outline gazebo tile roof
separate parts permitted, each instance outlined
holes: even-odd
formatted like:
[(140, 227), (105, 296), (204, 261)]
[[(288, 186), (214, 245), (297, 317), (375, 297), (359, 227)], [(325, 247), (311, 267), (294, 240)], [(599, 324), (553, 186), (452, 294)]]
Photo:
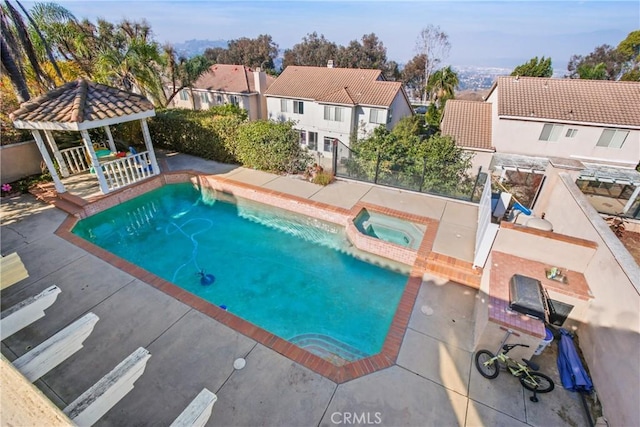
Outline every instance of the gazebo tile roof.
[(22, 104), (19, 109), (10, 114), (10, 118), (15, 121), (39, 122), (79, 123), (115, 118), (153, 110), (153, 104), (143, 96), (93, 82), (83, 79), (80, 79), (67, 83), (43, 95)]

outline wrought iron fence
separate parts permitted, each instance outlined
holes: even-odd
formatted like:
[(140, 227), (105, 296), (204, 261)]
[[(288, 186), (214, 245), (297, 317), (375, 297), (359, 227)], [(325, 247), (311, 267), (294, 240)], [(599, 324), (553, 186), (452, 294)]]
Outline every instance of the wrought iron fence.
[(393, 169), (386, 167), (384, 154), (378, 152), (377, 159), (364, 159), (339, 140), (334, 147), (333, 169), (336, 176), (381, 185), (467, 201), (478, 202), (487, 179), (487, 174), (483, 172), (480, 166), (476, 177), (466, 180), (453, 182), (440, 179), (432, 179), (427, 172), (427, 159), (406, 159), (400, 168), (396, 165)]

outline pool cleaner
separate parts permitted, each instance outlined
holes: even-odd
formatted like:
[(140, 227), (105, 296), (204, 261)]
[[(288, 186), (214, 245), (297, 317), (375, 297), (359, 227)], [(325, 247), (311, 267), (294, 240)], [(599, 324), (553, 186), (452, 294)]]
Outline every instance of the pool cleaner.
[(203, 286), (207, 286), (213, 284), (215, 280), (215, 276), (211, 274), (206, 274), (204, 269), (197, 273), (197, 274), (201, 276), (200, 281), (200, 282)]

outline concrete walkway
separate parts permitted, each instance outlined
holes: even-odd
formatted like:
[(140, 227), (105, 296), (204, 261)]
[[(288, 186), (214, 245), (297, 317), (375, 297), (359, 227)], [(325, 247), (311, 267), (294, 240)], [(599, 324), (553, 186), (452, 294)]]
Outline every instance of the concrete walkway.
[[(63, 408), (136, 348), (144, 346), (152, 353), (145, 372), (130, 393), (99, 421), (97, 425), (169, 425), (204, 386), (219, 396), (208, 426), (300, 426), (368, 424), (391, 426), (460, 425), (548, 426), (586, 425), (577, 396), (558, 387), (550, 394), (540, 396), (540, 403), (532, 403), (516, 379), (504, 373), (492, 381), (482, 378), (472, 365), (473, 313), (477, 295), (473, 289), (425, 275), (396, 364), (387, 369), (338, 385), (225, 326), (63, 240), (53, 233), (67, 215), (28, 196), (2, 200), (2, 219), (0, 249), (3, 255), (17, 251), (29, 272), (30, 277), (2, 291), (1, 306), (3, 310), (55, 283), (63, 290), (44, 318), (2, 342), (2, 353), (12, 361), (90, 310), (101, 318), (82, 350), (35, 383), (54, 403)], [(342, 181), (324, 188), (303, 182), (285, 186), (292, 179), (239, 168), (221, 172), (240, 181), (310, 193), (306, 197), (327, 202), (350, 203), (362, 192), (361, 198), (397, 209), (414, 209), (440, 216), (441, 221), (464, 227), (465, 211), (459, 212), (441, 199), (427, 200), (422, 196)], [(558, 380), (555, 364), (555, 345), (537, 359), (545, 373)], [(233, 360), (244, 356), (248, 364), (243, 370), (234, 371)], [(178, 157), (192, 169), (194, 165), (186, 157)], [(216, 173), (218, 165), (207, 163), (211, 173)], [(172, 168), (181, 166), (168, 160)]]

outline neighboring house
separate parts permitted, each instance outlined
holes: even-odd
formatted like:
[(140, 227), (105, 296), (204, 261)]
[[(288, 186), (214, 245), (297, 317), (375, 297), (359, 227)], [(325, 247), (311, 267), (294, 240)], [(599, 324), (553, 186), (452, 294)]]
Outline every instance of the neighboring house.
[(231, 104), (236, 105), (246, 110), (250, 120), (266, 119), (267, 115), (266, 104), (264, 93), (271, 84), (275, 81), (274, 77), (268, 75), (259, 69), (253, 70), (251, 68), (240, 65), (217, 64), (210, 67), (209, 71), (205, 73), (194, 83), (192, 88), (186, 88), (180, 91), (172, 100), (172, 107), (204, 110), (217, 105)]
[(327, 67), (288, 66), (266, 92), (268, 117), (277, 121), (293, 120), (300, 133), (300, 142), (308, 147), (320, 163), (327, 164), (333, 156), (333, 142), (340, 142), (349, 147), (351, 136), (364, 137), (380, 125), (385, 125), (389, 130), (403, 117), (413, 114), (411, 105), (401, 83), (385, 81), (380, 70), (362, 69), (332, 68), (331, 61)]
[[(441, 127), (443, 134), (453, 136), (459, 146), (476, 151), (476, 165), (489, 166), (488, 157), (479, 151), (478, 147), (488, 148), (492, 146), (496, 153), (492, 156), (491, 165), (505, 170), (522, 171), (544, 174), (545, 165), (549, 160), (569, 164), (576, 170), (576, 182), (583, 192), (591, 197), (593, 203), (600, 212), (609, 213), (625, 212), (633, 216), (637, 215), (640, 190), (640, 174), (634, 170), (640, 159), (640, 82), (629, 82), (523, 77), (508, 76), (497, 79), (484, 102), (454, 101), (447, 102)], [(490, 145), (486, 138), (488, 129), (491, 133)], [(490, 124), (485, 118), (490, 107)]]
[(635, 169), (640, 156), (640, 83), (632, 82), (522, 77), (498, 77), (485, 101), (492, 105), (492, 142), (497, 152), (536, 156), (569, 158), (584, 162), (592, 162)]
[(490, 103), (452, 99), (446, 102), (445, 107), (445, 111), (441, 125), (441, 131), (443, 135), (448, 135), (453, 137), (457, 145), (473, 154), (472, 165), (473, 170), (477, 171), (480, 166), (485, 172), (490, 162), (495, 149), (492, 144), (492, 131), (491, 115), (492, 107)]

